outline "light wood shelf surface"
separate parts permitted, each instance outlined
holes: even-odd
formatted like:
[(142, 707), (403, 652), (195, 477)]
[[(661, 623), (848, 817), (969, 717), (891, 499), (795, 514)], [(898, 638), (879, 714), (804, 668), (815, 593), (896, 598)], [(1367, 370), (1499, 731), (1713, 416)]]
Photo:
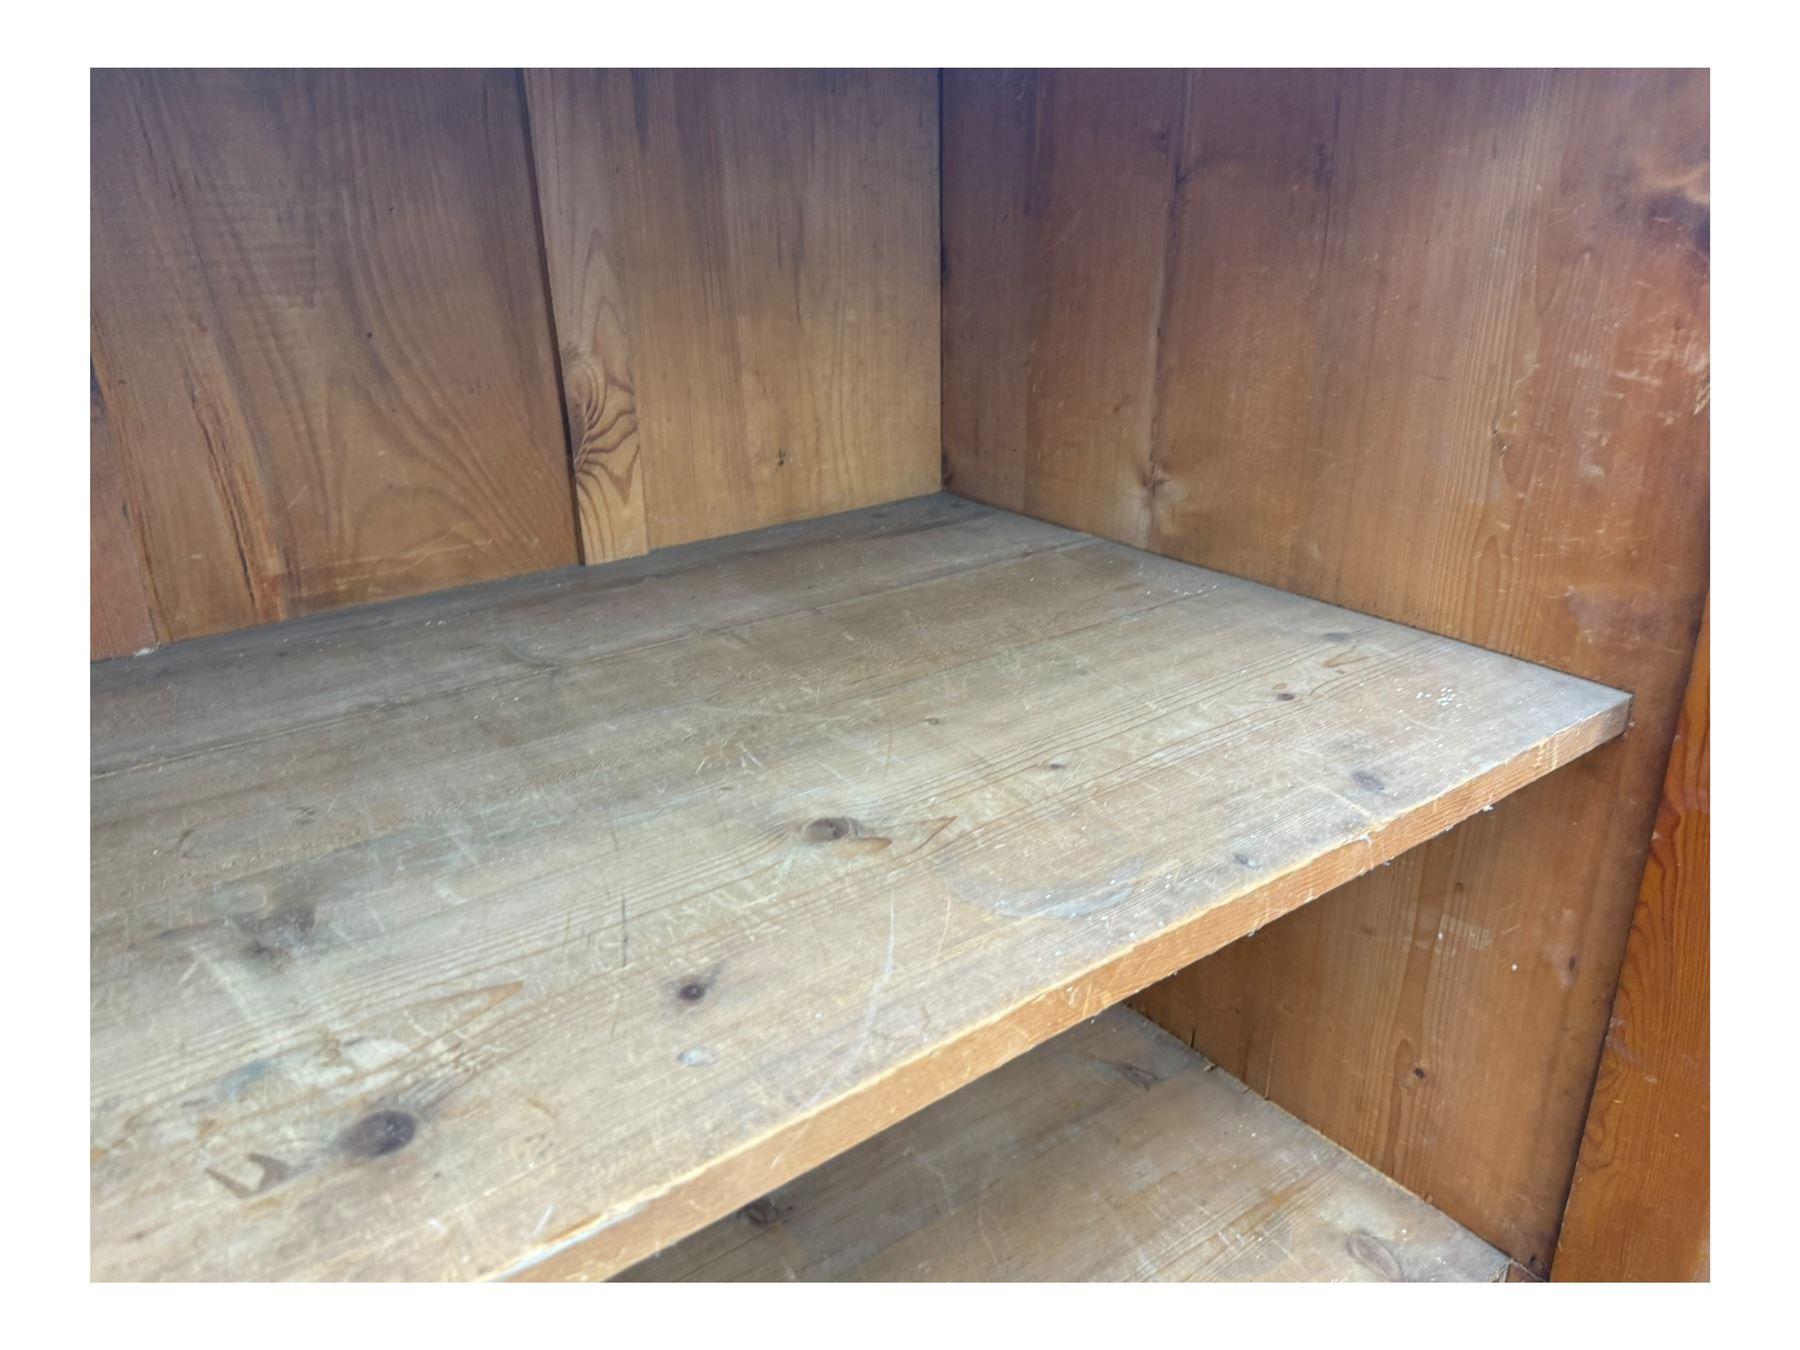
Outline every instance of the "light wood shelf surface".
[(629, 1281), (885, 1280), (1499, 1282), (1508, 1274), (1509, 1258), (1385, 1176), (1315, 1132), (1135, 1012), (1115, 1006), (617, 1277)]
[(92, 679), (91, 1045), (92, 1263), (96, 1278), (604, 1277), (674, 1243), (1180, 967), (1437, 833), (1623, 730), (1626, 695), (1534, 665), (941, 495), (650, 555), (213, 638), (94, 668)]

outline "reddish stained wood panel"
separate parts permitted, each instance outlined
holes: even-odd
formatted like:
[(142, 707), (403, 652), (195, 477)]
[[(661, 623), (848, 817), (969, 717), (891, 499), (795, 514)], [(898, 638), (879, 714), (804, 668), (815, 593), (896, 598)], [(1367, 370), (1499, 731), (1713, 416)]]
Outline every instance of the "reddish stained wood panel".
[[(1190, 72), (1175, 90), (1135, 73), (945, 73), (945, 459), (954, 490), (1632, 689), (1636, 727), (1624, 741), (1145, 995), (1139, 1005), (1231, 1070), (1542, 1273), (1552, 1250), (1630, 915), (1661, 768), (1706, 590), (1708, 186), (1707, 77), (1703, 72)], [(1170, 127), (1163, 237), (1116, 245), (1082, 212), (1156, 199), (1141, 163)], [(1024, 323), (1023, 360), (955, 360), (962, 334)], [(1152, 413), (1056, 373), (1084, 365), (1116, 375), (1106, 389), (1154, 388)], [(1131, 277), (1063, 304), (1065, 277)], [(1142, 107), (1156, 88), (1160, 116), (1091, 118), (1082, 109)]]
[(1674, 743), (1608, 1034), (1552, 1274), (1559, 1281), (1624, 1280), (1689, 1281), (1710, 1279), (1710, 736), (1710, 619), (1703, 625)]

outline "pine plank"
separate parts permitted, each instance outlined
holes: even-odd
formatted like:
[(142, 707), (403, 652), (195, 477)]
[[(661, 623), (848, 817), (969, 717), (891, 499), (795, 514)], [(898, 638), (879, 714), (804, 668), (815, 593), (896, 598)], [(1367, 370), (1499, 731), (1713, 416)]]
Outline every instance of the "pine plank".
[[(1707, 72), (1671, 70), (1189, 70), (1175, 91), (1136, 72), (945, 72), (945, 452), (949, 485), (980, 499), (1632, 690), (1634, 727), (1618, 746), (1144, 997), (1139, 1009), (1543, 1275), (1560, 1222), (1707, 583), (1709, 202)], [(1135, 203), (1129, 233), (1112, 223), (1117, 201)]]
[(1612, 1017), (1551, 1277), (1558, 1281), (1705, 1281), (1710, 1271), (1710, 606), (1696, 649)]
[[(649, 549), (636, 389), (623, 278), (630, 266), (621, 226), (627, 205), (646, 190), (631, 156), (613, 152), (635, 120), (635, 80), (598, 71), (527, 70), (524, 77), (528, 97), (540, 222), (559, 348), (565, 409), (569, 430), (583, 561), (596, 563), (638, 556)], [(616, 128), (614, 135), (594, 134), (596, 128)]]
[(98, 385), (90, 369), (90, 660), (128, 655), (156, 644), (156, 637), (143, 587), (137, 543), (129, 518), (117, 452)]
[(180, 646), (92, 671), (92, 1232), (97, 1277), (603, 1277), (716, 1219), (1147, 984), (1436, 834), (1623, 729), (1626, 695), (1540, 667), (981, 506), (940, 496), (633, 560)]
[(141, 578), (157, 633), (170, 641), (568, 564), (577, 558), (571, 489), (533, 211), (522, 96), (512, 71), (94, 70), (91, 85), (92, 361), (141, 554)]
[(936, 76), (921, 70), (533, 70), (526, 73), (541, 214), (572, 438), (584, 558), (590, 563), (932, 491), (940, 484)]
[(1266, 1100), (1136, 1013), (1121, 1007), (1106, 1011), (617, 1277), (626, 1281), (925, 1280), (1008, 1281), (1501, 1281), (1509, 1264), (1504, 1255)]

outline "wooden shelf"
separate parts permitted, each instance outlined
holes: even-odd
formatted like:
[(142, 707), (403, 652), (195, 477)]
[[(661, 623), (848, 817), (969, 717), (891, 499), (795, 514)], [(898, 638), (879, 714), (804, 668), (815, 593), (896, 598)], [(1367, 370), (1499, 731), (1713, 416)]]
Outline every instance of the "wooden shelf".
[(960, 500), (938, 496), (652, 555), (195, 642), (94, 669), (92, 691), (92, 1263), (97, 1278), (605, 1276), (696, 1231), (1146, 985), (1453, 824), (1621, 731), (1627, 696), (1535, 666)]
[(1507, 1257), (1368, 1165), (1319, 1135), (1139, 1015), (1114, 1007), (617, 1277), (623, 1280), (1041, 1280), (1500, 1281), (1510, 1268)]

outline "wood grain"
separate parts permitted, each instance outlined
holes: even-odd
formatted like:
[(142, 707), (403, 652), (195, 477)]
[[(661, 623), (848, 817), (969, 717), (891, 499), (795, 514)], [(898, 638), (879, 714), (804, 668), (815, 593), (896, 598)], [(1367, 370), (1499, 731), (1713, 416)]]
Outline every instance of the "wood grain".
[(708, 1223), (1132, 992), (1443, 830), (1621, 731), (1625, 696), (1536, 666), (966, 502), (933, 498), (615, 564), (210, 640), (94, 669), (92, 706), (92, 1226), (95, 1275), (125, 1277), (603, 1276)]
[(972, 498), (1013, 511), (1024, 511), (1032, 365), (1032, 275), (1037, 251), (1028, 242), (1033, 223), (1028, 198), (1033, 194), (1038, 82), (1046, 76), (1037, 72), (995, 72), (976, 82), (948, 70), (943, 74), (946, 118), (942, 133), (942, 294), (941, 337), (943, 466), (946, 485)]
[[(623, 279), (632, 264), (624, 234), (627, 205), (649, 190), (632, 155), (613, 152), (616, 143), (636, 121), (633, 81), (599, 72), (527, 71), (537, 197), (556, 329), (576, 492), (583, 561), (594, 563), (642, 555), (649, 547), (640, 450), (639, 420)], [(617, 128), (614, 137), (594, 133), (596, 128)]]
[(156, 640), (141, 580), (141, 565), (123, 491), (120, 467), (97, 382), (90, 376), (90, 660), (127, 655), (155, 645)]
[(590, 563), (935, 490), (939, 479), (937, 92), (932, 72), (632, 71), (528, 71), (541, 214), (576, 458), (584, 556)]
[(172, 640), (571, 562), (575, 532), (517, 79), (507, 72), (95, 71), (92, 78), (92, 358), (118, 453), (156, 628)]
[[(1140, 545), (1148, 540), (1145, 487), (1151, 478), (1155, 367), (1169, 242), (1169, 199), (1175, 185), (1183, 81), (1178, 72), (1142, 72), (1112, 84), (1051, 78), (1040, 91), (1033, 201), (1026, 212), (1036, 228), (1036, 266), (1027, 291), (1031, 305), (1024, 509), (1030, 514)], [(1095, 195), (1090, 185), (1105, 173), (1109, 190)]]
[[(1151, 110), (1139, 73), (945, 74), (945, 454), (952, 489), (1633, 690), (1635, 728), (1621, 745), (1148, 996), (1139, 1006), (1276, 1100), (1543, 1274), (1568, 1186), (1680, 691), (1706, 588), (1708, 332), (1707, 78), (1703, 72), (1191, 72)], [(1116, 199), (1155, 203), (1144, 158), (1169, 128), (1163, 244), (1146, 229), (1118, 248), (1102, 227)], [(1026, 337), (1020, 359), (961, 360), (957, 333), (979, 331), (993, 305)], [(1085, 363), (1114, 373), (1104, 391), (1055, 374)], [(1064, 304), (1068, 277), (1105, 274), (1109, 284)], [(1124, 393), (1149, 387), (1156, 403), (1148, 418)], [(1134, 118), (1090, 116), (1100, 105), (1139, 109)], [(1074, 119), (1081, 134), (1044, 136)]]
[(929, 1280), (1007, 1281), (1500, 1281), (1510, 1265), (1503, 1255), (1127, 1009), (1114, 1007), (619, 1276), (626, 1281)]
[(1710, 1279), (1710, 617), (1703, 623), (1673, 748), (1582, 1147), (1551, 1276), (1558, 1281), (1606, 1280), (1693, 1281)]

